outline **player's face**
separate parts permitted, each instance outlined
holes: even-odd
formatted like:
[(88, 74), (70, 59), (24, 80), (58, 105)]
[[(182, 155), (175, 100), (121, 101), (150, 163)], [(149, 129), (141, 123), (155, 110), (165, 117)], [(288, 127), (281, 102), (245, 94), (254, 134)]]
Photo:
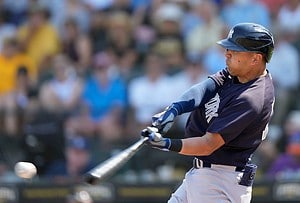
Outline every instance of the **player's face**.
[(225, 52), (226, 62), (227, 67), (229, 72), (232, 76), (243, 76), (247, 74), (251, 69), (253, 64), (252, 61), (253, 57), (255, 53), (249, 52), (240, 52), (227, 49)]

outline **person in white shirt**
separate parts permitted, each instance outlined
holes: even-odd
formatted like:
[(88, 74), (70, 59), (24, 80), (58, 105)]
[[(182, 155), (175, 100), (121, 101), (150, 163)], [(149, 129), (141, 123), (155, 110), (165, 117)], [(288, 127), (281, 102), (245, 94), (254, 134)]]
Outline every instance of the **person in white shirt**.
[[(148, 125), (149, 123), (149, 116), (151, 117), (154, 113), (163, 109), (172, 99), (171, 90), (173, 88), (171, 84), (171, 78), (165, 72), (163, 62), (163, 58), (157, 54), (153, 53), (148, 54), (144, 64), (145, 66), (145, 75), (135, 78), (129, 83), (128, 91), (129, 95), (129, 105), (133, 111), (134, 123), (141, 127), (135, 127), (135, 129), (139, 129)], [(152, 99), (154, 98), (160, 98), (158, 99)]]

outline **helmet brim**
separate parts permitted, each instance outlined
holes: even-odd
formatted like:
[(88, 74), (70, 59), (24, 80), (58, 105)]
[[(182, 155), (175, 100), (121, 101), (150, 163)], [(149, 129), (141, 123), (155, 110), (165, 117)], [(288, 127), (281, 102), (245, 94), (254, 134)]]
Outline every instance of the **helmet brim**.
[(218, 40), (217, 44), (223, 47), (223, 48), (235, 51), (250, 51), (236, 44), (228, 39), (224, 39), (219, 41)]

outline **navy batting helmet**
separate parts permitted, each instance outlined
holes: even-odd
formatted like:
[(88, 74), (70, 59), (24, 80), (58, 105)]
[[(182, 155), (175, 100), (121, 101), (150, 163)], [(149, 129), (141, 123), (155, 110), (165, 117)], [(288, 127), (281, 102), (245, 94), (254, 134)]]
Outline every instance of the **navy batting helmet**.
[(230, 30), (227, 38), (219, 41), (216, 43), (227, 49), (237, 51), (257, 52), (261, 53), (265, 56), (266, 62), (269, 62), (272, 56), (272, 55), (274, 48), (274, 42), (272, 34), (270, 33), (268, 29), (267, 29), (261, 25), (253, 23), (241, 23), (236, 25)]

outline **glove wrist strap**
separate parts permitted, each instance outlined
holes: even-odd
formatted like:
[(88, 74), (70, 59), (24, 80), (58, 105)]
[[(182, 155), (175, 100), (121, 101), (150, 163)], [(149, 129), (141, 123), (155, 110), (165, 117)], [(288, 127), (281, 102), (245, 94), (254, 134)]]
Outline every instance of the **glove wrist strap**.
[(182, 140), (180, 139), (170, 139), (170, 143), (169, 150), (172, 151), (176, 152), (180, 152), (182, 148)]

